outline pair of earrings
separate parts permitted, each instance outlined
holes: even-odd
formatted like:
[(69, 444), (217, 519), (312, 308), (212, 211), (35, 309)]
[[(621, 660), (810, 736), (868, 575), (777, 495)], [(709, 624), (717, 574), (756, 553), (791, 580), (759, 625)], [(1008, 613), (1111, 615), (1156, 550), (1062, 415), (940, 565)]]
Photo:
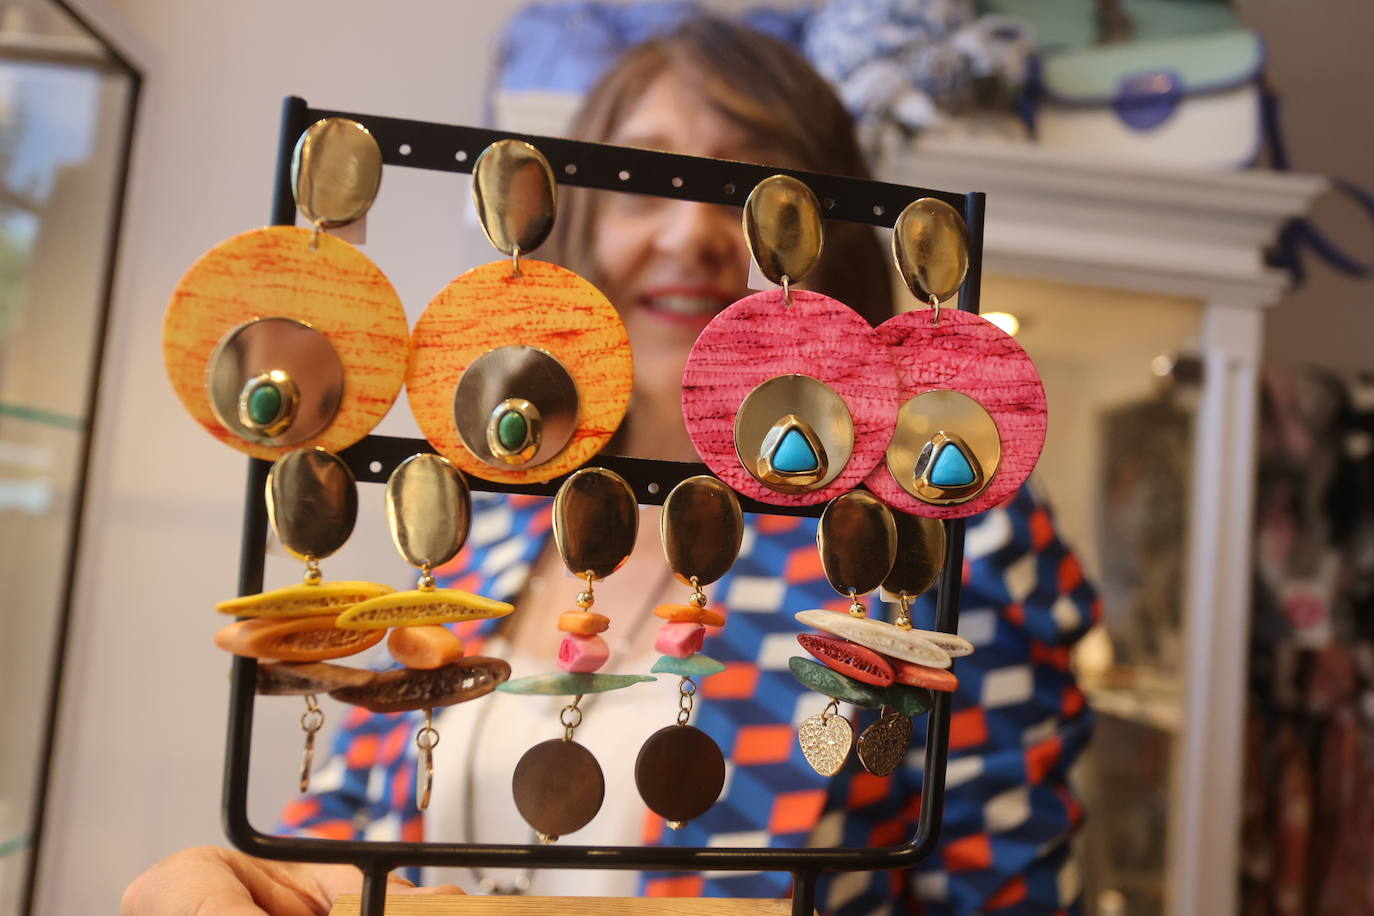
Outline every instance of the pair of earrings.
[[(913, 732), (912, 718), (930, 709), (930, 690), (953, 691), (959, 682), (948, 669), (953, 658), (971, 654), (973, 645), (957, 635), (914, 629), (910, 616), (911, 602), (936, 581), (942, 568), (946, 539), (942, 521), (894, 513), (870, 493), (855, 490), (832, 501), (822, 515), (817, 532), (818, 550), (827, 579), (850, 603), (847, 613), (819, 609), (798, 612), (797, 621), (822, 633), (798, 635), (798, 643), (816, 660), (800, 657), (790, 659), (789, 668), (798, 681), (830, 699), (823, 713), (806, 719), (799, 728), (799, 741), (805, 758), (818, 773), (833, 777), (844, 765), (854, 744), (852, 725), (837, 712), (840, 702), (881, 711), (880, 718), (858, 738), (858, 755), (864, 768), (877, 776), (890, 776), (903, 760)], [(861, 597), (880, 585), (897, 598), (899, 607), (894, 623), (871, 619)]]
[(794, 288), (817, 263), (822, 247), (820, 207), (810, 189), (798, 180), (778, 174), (758, 184), (745, 205), (744, 231), (762, 275), (782, 287), (740, 299), (715, 317), (696, 341), (683, 374), (683, 411), (693, 443), (710, 468), (736, 490), (761, 501), (790, 506), (819, 504), (863, 483), (894, 509), (932, 518), (966, 517), (998, 504), (1022, 484), (1039, 457), (1046, 431), (1043, 385), (1028, 357), (1012, 338), (978, 315), (940, 308), (961, 287), (968, 263), (966, 232), (959, 214), (945, 202), (927, 197), (913, 202), (899, 216), (893, 236), (894, 257), (909, 288), (928, 308), (902, 313), (875, 329), (853, 310), (832, 298)]
[[(561, 673), (537, 675), (506, 682), (497, 689), (511, 693), (574, 697), (559, 715), (565, 734), (532, 747), (518, 762), (511, 783), (518, 811), (545, 843), (583, 828), (599, 812), (606, 791), (603, 773), (593, 754), (573, 738), (584, 717), (583, 697), (657, 680), (651, 675), (598, 674), (611, 653), (602, 635), (610, 626), (610, 618), (595, 611), (594, 583), (618, 569), (632, 553), (638, 530), (638, 504), (631, 487), (615, 473), (601, 468), (585, 468), (568, 477), (555, 496), (553, 518), (556, 545), (569, 572), (586, 581), (573, 609), (561, 614), (557, 625), (564, 634), (557, 658)], [(708, 810), (719, 797), (725, 778), (725, 758), (711, 736), (689, 724), (698, 679), (723, 671), (726, 666), (700, 653), (708, 626), (724, 626), (724, 616), (709, 609), (703, 587), (719, 579), (735, 561), (743, 536), (743, 519), (735, 493), (715, 478), (700, 475), (680, 482), (664, 501), (660, 532), (667, 563), (678, 581), (693, 588), (686, 604), (660, 605), (653, 613), (663, 620), (654, 647), (663, 654), (651, 671), (679, 676), (679, 707), (675, 723), (657, 731), (642, 746), (635, 764), (636, 787), (648, 807), (676, 827)]]
[[(391, 474), (385, 493), (391, 536), (403, 558), (421, 573), (416, 589), (397, 592), (387, 586), (363, 582), (324, 583), (317, 563), (339, 549), (351, 534), (357, 511), (356, 483), (346, 464), (334, 454), (319, 448), (294, 450), (275, 462), (268, 474), (266, 498), (271, 525), (286, 549), (306, 562), (305, 583), (220, 603), (218, 611), (245, 618), (218, 631), (215, 643), (233, 654), (259, 659), (257, 690), (266, 695), (304, 695), (307, 707), (300, 724), (306, 735), (299, 790), (307, 791), (315, 736), (325, 720), (315, 697), (319, 692), (375, 712), (425, 711), (425, 723), (416, 736), (418, 750), (417, 806), (428, 806), (433, 777), (432, 752), (440, 737), (432, 725), (432, 709), (484, 696), (510, 676), (508, 663), (491, 657), (465, 657), (462, 641), (442, 624), (509, 615), (512, 605), (453, 589), (438, 589), (430, 571), (457, 555), (466, 540), (470, 516), (469, 490), (460, 472), (439, 455), (413, 455)], [(401, 668), (380, 673), (326, 663), (367, 650), (381, 642), (389, 630), (388, 649)]]
[[(408, 340), (404, 311), (386, 277), (366, 256), (341, 238), (321, 232), (359, 220), (374, 202), (381, 178), (381, 152), (370, 132), (354, 121), (328, 118), (311, 126), (296, 145), (292, 169), (295, 200), (312, 228), (272, 227), (238, 235), (202, 256), (177, 286), (164, 323), (164, 357), (174, 387), (189, 412), (219, 439), (255, 457), (279, 460), (268, 487), (277, 536), (307, 562), (306, 585), (223, 604), (221, 610), (243, 616), (287, 616), (290, 621), (246, 621), (223, 630), (217, 641), (231, 651), (315, 670), (262, 665), (261, 691), (305, 695), (307, 747), (300, 786), (305, 791), (314, 736), (324, 722), (314, 694), (325, 691), (374, 711), (427, 710), (419, 737), (422, 778), (416, 784), (421, 808), (428, 798), (430, 752), (437, 741), (428, 710), (487, 692), (510, 674), (499, 665), (465, 678), (459, 691), (446, 677), (463, 646), (441, 623), (510, 613), (510, 606), (436, 588), (430, 570), (458, 551), (467, 528), (467, 487), (455, 466), (439, 456), (417, 456), (399, 467), (388, 485), (388, 515), (398, 550), (422, 572), (418, 589), (398, 594), (376, 583), (321, 583), (317, 564), (346, 541), (357, 509), (353, 476), (334, 452), (360, 440), (382, 419), (406, 380), (417, 420), (433, 445), (468, 471), (502, 482), (543, 481), (576, 468), (605, 444), (623, 419), (633, 376), (628, 337), (615, 309), (591, 284), (559, 266), (521, 258), (547, 237), (556, 212), (556, 186), (549, 163), (529, 144), (504, 140), (487, 149), (474, 166), (474, 199), (488, 238), (512, 261), (489, 264), (460, 276), (435, 298)], [(347, 525), (320, 520), (335, 542), (305, 542), (277, 520), (293, 503), (347, 507)], [(388, 648), (405, 668), (378, 676), (320, 662), (368, 649), (392, 628)], [(441, 508), (438, 518), (425, 516), (427, 501)], [(307, 477), (320, 485), (306, 498)]]
[(434, 448), (466, 473), (503, 483), (542, 482), (575, 470), (605, 445), (624, 418), (634, 377), (628, 335), (614, 307), (591, 283), (565, 268), (526, 257), (550, 234), (557, 211), (556, 183), (550, 165), (538, 150), (522, 141), (504, 140), (490, 145), (473, 164), (473, 196), (480, 220), (491, 243), (510, 259), (477, 267), (456, 278), (430, 302), (411, 335), (400, 299), (382, 271), (355, 246), (323, 230), (345, 226), (365, 216), (380, 189), (382, 156), (375, 139), (360, 123), (330, 117), (304, 131), (293, 157), (293, 192), (310, 229), (277, 225), (244, 233), (214, 247), (197, 261), (177, 285), (164, 320), (163, 353), (172, 384), (188, 412), (217, 438), (252, 456), (272, 461), (294, 447), (315, 446), (338, 452), (366, 436), (389, 410), (404, 382), (417, 423)]

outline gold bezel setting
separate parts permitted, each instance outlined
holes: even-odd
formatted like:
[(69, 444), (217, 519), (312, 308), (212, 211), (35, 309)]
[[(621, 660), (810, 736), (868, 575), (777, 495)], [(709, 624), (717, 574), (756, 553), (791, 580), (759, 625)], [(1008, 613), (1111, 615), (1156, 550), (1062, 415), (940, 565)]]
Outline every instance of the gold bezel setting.
[[(820, 482), (826, 479), (829, 467), (826, 451), (811, 426), (795, 414), (788, 414), (776, 422), (765, 435), (752, 469), (753, 476), (766, 486), (783, 493), (800, 493), (815, 489)], [(802, 436), (816, 458), (816, 467), (805, 471), (787, 471), (776, 468), (772, 461), (786, 436), (794, 430)]]
[[(941, 430), (936, 432), (922, 450), (915, 464), (913, 486), (919, 499), (934, 505), (956, 505), (972, 499), (982, 492), (990, 481), (972, 448), (957, 434)], [(944, 450), (951, 447), (956, 448), (967, 463), (973, 475), (973, 480), (967, 484), (950, 486), (935, 484), (930, 480), (930, 476)]]
[[(300, 390), (289, 374), (283, 370), (275, 369), (255, 376), (245, 382), (238, 399), (238, 419), (244, 428), (266, 438), (273, 438), (288, 430), (297, 415), (300, 402)], [(269, 386), (277, 391), (280, 397), (280, 403), (276, 414), (267, 422), (257, 421), (252, 414), (252, 398), (258, 390)]]

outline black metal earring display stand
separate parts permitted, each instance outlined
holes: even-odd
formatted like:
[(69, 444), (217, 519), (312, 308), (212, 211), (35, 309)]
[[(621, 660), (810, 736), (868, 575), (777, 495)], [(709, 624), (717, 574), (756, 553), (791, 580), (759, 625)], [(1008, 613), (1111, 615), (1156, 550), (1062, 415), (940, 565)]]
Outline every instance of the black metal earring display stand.
[[(921, 810), (915, 834), (908, 844), (874, 848), (777, 849), (767, 848), (609, 847), (340, 841), (267, 835), (252, 827), (247, 816), (248, 781), (256, 676), (255, 659), (234, 657), (223, 798), (223, 823), (230, 842), (246, 853), (274, 860), (354, 864), (364, 872), (361, 916), (383, 916), (387, 873), (399, 866), (455, 866), (576, 869), (784, 871), (793, 874), (792, 914), (808, 916), (814, 912), (816, 878), (824, 871), (872, 871), (910, 868), (933, 851), (940, 829), (948, 746), (951, 694), (936, 692), (928, 723)], [(958, 194), (841, 177), (589, 143), (309, 108), (303, 99), (285, 100), (279, 144), (272, 223), (295, 223), (289, 164), (296, 139), (315, 120), (334, 116), (350, 118), (366, 126), (379, 141), (385, 164), (469, 174), (478, 155), (492, 142), (509, 136), (530, 141), (548, 158), (561, 184), (739, 206), (758, 181), (782, 171), (808, 183), (820, 201), (826, 217), (890, 228), (906, 204), (923, 197), (941, 198), (964, 214), (969, 235), (969, 271), (959, 299), (960, 309), (978, 311), (985, 198), (981, 193)], [(238, 594), (262, 592), (267, 526), (264, 487), (270, 463), (250, 458), (246, 484)], [(710, 471), (703, 464), (602, 456), (588, 463), (614, 469), (631, 484), (641, 505), (659, 504), (681, 479)], [(405, 457), (433, 450), (425, 440), (370, 436), (342, 454), (360, 481), (383, 483)], [(964, 545), (964, 521), (948, 521), (948, 549), (938, 591), (936, 629), (956, 632)], [(554, 495), (561, 479), (538, 485), (505, 485), (473, 478), (469, 484), (477, 490)], [(745, 512), (817, 517), (824, 506), (789, 508), (740, 499)]]

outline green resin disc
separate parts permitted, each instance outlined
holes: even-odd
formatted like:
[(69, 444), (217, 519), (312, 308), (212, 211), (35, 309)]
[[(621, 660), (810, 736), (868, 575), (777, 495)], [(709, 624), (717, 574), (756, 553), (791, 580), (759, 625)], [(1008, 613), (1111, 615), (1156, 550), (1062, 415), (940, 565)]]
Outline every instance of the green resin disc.
[(501, 683), (497, 689), (509, 693), (533, 695), (581, 695), (606, 692), (658, 679), (644, 675), (621, 675), (557, 672), (526, 677)]
[(789, 660), (789, 668), (796, 679), (808, 688), (831, 698), (865, 708), (880, 708), (886, 701), (879, 688), (862, 683), (832, 670), (824, 665), (807, 658), (794, 657)]
[(885, 688), (880, 688), (880, 692), (886, 697), (888, 707), (908, 717), (913, 718), (926, 712), (932, 707), (933, 699), (930, 690), (903, 685), (895, 684)]
[(908, 717), (920, 715), (930, 708), (932, 701), (930, 691), (898, 684), (885, 688), (862, 683), (832, 670), (824, 665), (807, 658), (794, 657), (789, 660), (789, 668), (796, 679), (806, 687), (831, 698), (865, 708), (879, 709), (886, 706)]
[(726, 665), (700, 653), (696, 653), (684, 659), (666, 655), (662, 656), (651, 668), (651, 672), (677, 675), (683, 677), (703, 678), (725, 670)]

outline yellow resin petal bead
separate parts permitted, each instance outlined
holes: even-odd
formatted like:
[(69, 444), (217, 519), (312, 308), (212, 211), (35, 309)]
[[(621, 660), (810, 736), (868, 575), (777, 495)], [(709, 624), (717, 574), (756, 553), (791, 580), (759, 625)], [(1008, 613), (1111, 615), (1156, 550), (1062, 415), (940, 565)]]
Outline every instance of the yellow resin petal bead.
[(221, 613), (241, 617), (269, 617), (286, 618), (316, 616), (341, 612), (355, 605), (394, 592), (392, 587), (376, 583), (360, 581), (337, 581), (308, 585), (293, 585), (253, 595), (244, 596), (220, 603), (215, 608)]
[(433, 590), (412, 590), (381, 596), (359, 604), (341, 613), (335, 624), (342, 629), (381, 629), (457, 622), (506, 616), (514, 611), (513, 605), (454, 589), (437, 589)]

